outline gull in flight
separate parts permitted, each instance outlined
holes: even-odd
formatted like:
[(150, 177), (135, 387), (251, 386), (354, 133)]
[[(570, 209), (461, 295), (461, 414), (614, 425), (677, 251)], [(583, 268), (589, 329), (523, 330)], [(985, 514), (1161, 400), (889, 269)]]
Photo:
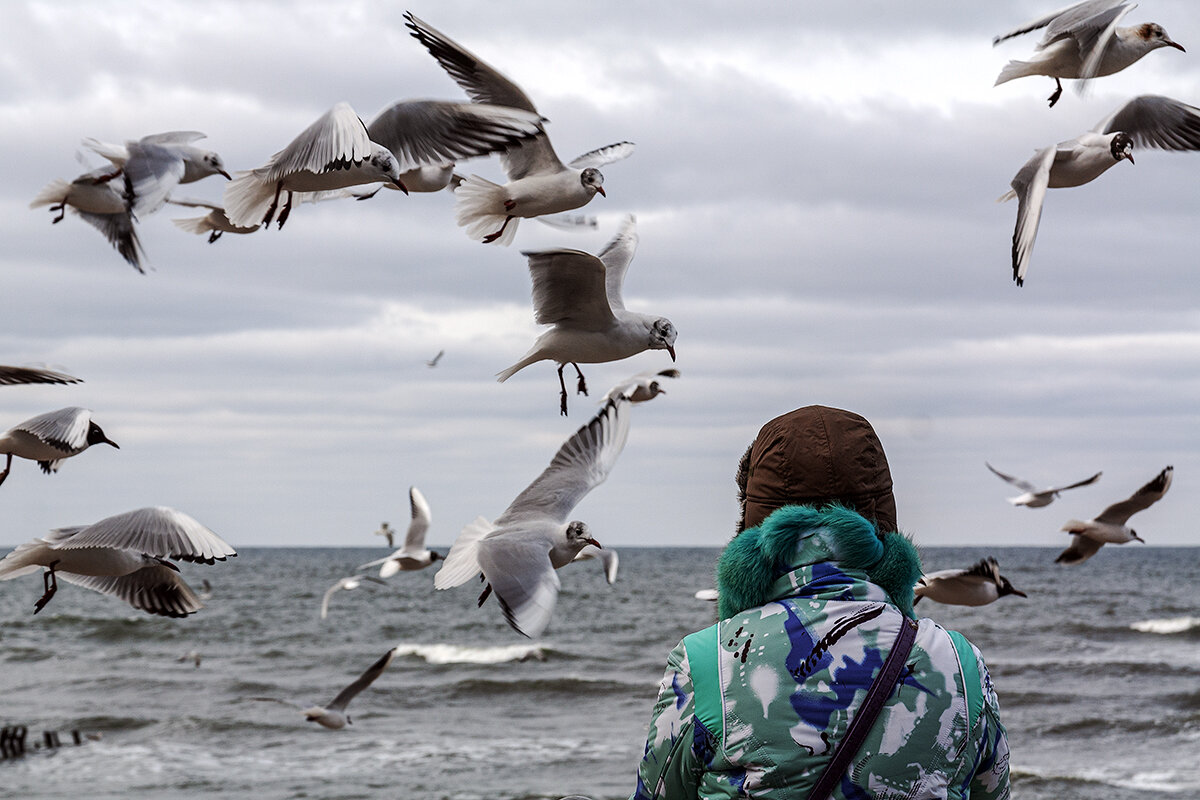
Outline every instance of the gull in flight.
[(63, 220), (68, 206), (83, 220), (101, 232), (123, 258), (141, 274), (145, 272), (142, 262), (143, 252), (135, 230), (133, 216), (127, 207), (125, 195), (109, 183), (109, 169), (101, 168), (84, 174), (69, 182), (58, 178), (42, 189), (30, 204), (31, 208), (47, 205), (57, 216), (52, 219), (52, 225)]
[(68, 384), (81, 383), (83, 380), (61, 372), (41, 368), (0, 365), (0, 385), (39, 384)]
[(362, 585), (362, 581), (366, 580), (381, 584), (386, 582), (372, 576), (362, 575), (356, 575), (341, 578), (327, 590), (324, 594), (321, 606), (320, 615), (320, 619), (326, 619), (328, 614), (328, 609), (330, 600), (334, 593), (340, 590), (352, 590), (357, 588)]
[(1031, 21), (993, 39), (994, 46), (1007, 39), (1040, 29), (1046, 29), (1042, 40), (1037, 44), (1035, 57), (1028, 61), (1011, 60), (1000, 72), (995, 85), (1026, 76), (1043, 75), (1055, 79), (1056, 89), (1049, 98), (1049, 105), (1053, 107), (1062, 94), (1061, 78), (1082, 79), (1078, 88), (1082, 89), (1088, 79), (1110, 75), (1128, 67), (1153, 50), (1169, 46), (1186, 53), (1184, 47), (1170, 39), (1163, 28), (1155, 23), (1145, 23), (1129, 27), (1117, 27), (1119, 23), (1136, 4), (1111, 0), (1087, 0)]
[(921, 577), (914, 587), (914, 605), (923, 597), (944, 604), (971, 606), (980, 606), (989, 604), (1004, 596), (1013, 595), (1025, 598), (1027, 594), (1014, 588), (1008, 579), (1000, 574), (998, 563), (994, 557), (986, 557), (968, 569), (952, 569), (937, 571)]
[(395, 654), (395, 648), (389, 650), (369, 667), (363, 674), (339, 693), (334, 699), (324, 706), (315, 705), (311, 706), (271, 697), (254, 697), (248, 699), (281, 703), (300, 708), (307, 721), (316, 723), (328, 729), (341, 729), (353, 722), (345, 709), (353, 699), (376, 680), (390, 664)]
[(374, 532), (377, 535), (386, 537), (388, 547), (394, 547), (394, 541), (395, 529), (391, 528), (388, 522), (385, 521), (381, 523), (381, 527)]
[(214, 243), (225, 233), (245, 234), (254, 233), (260, 229), (259, 225), (242, 226), (233, 224), (229, 219), (223, 207), (219, 204), (196, 199), (168, 198), (166, 202), (185, 207), (209, 209), (205, 216), (171, 219), (175, 225), (186, 232), (199, 235), (208, 234), (208, 243)]
[(1033, 508), (1047, 506), (1056, 499), (1059, 493), (1066, 490), (1092, 484), (1099, 479), (1102, 473), (1098, 472), (1090, 477), (1072, 484), (1043, 489), (1039, 489), (1032, 483), (1023, 479), (1003, 473), (985, 462), (985, 466), (997, 476), (1021, 489), (1024, 493), (1016, 497), (1008, 498), (1008, 502), (1016, 506), (1024, 506)]
[(1013, 277), (1018, 286), (1023, 285), (1038, 227), (1047, 188), (1079, 186), (1091, 182), (1120, 161), (1127, 159), (1133, 164), (1132, 146), (1178, 151), (1200, 151), (1200, 109), (1163, 96), (1143, 95), (1127, 101), (1091, 130), (1075, 138), (1040, 150), (1026, 163), (1012, 180), (1012, 190), (1000, 197), (999, 202), (1018, 198), (1018, 214), (1012, 241), (1012, 259)]
[(114, 169), (108, 169), (107, 179), (124, 176), (125, 200), (130, 211), (139, 215), (157, 211), (166, 202), (169, 195), (180, 183), (191, 183), (212, 175), (221, 175), (227, 179), (231, 179), (220, 156), (214, 152), (195, 147), (191, 143), (206, 136), (198, 131), (174, 131), (150, 135), (136, 141), (129, 141), (124, 145), (105, 143), (92, 138), (82, 140), (85, 146), (110, 161)]
[(428, 503), (416, 487), (411, 487), (409, 491), (411, 519), (407, 532), (404, 546), (385, 558), (375, 560), (359, 566), (357, 571), (380, 565), (379, 578), (387, 578), (401, 571), (415, 571), (429, 566), (443, 557), (438, 553), (427, 549), (425, 545), (426, 534), (431, 522), (431, 512)]
[(569, 362), (577, 372), (577, 392), (587, 394), (586, 383), (577, 363), (602, 363), (628, 358), (649, 349), (666, 350), (674, 362), (677, 331), (668, 318), (625, 310), (622, 295), (623, 279), (635, 252), (638, 239), (633, 215), (629, 215), (615, 236), (597, 256), (576, 250), (563, 249), (526, 253), (532, 280), (532, 293), (536, 322), (554, 326), (541, 335), (522, 359), (498, 374), (498, 381), (503, 382), (523, 368), (540, 360), (551, 359), (559, 363), (557, 372), (560, 383), (560, 414), (567, 415), (567, 393), (562, 371)]
[(431, 368), (436, 367), (445, 353), (444, 349), (439, 351), (433, 358), (426, 361), (426, 365)]
[(610, 548), (603, 548), (596, 545), (586, 544), (575, 556), (573, 561), (598, 560), (607, 583), (611, 585), (616, 582), (619, 564), (618, 552)]
[(1056, 563), (1071, 565), (1081, 563), (1095, 554), (1106, 543), (1123, 544), (1135, 540), (1145, 542), (1127, 523), (1132, 515), (1147, 508), (1162, 498), (1170, 487), (1173, 475), (1173, 466), (1167, 466), (1153, 479), (1139, 489), (1129, 498), (1109, 506), (1095, 518), (1086, 521), (1070, 520), (1060, 529), (1073, 535), (1071, 544), (1055, 559)]
[(657, 371), (652, 370), (640, 373), (613, 387), (604, 398), (603, 402), (619, 397), (623, 397), (634, 403), (646, 402), (661, 394), (667, 394), (666, 390), (662, 388), (663, 378), (677, 379), (680, 375), (679, 370), (671, 368)]
[(36, 461), (45, 474), (57, 471), (62, 460), (80, 454), (94, 444), (104, 443), (120, 449), (116, 443), (107, 438), (100, 426), (91, 420), (91, 410), (75, 407), (68, 407), (29, 418), (0, 435), (0, 453), (6, 454), (6, 465), (0, 476), (0, 485), (7, 478), (14, 456)]
[[(509, 244), (513, 240), (520, 218), (530, 218), (572, 210), (588, 203), (597, 193), (606, 196), (599, 167), (627, 157), (633, 152), (634, 144), (625, 141), (597, 149), (580, 156), (564, 167), (543, 129), (537, 135), (506, 150), (501, 157), (509, 183), (501, 186), (474, 175), (467, 177), (456, 191), (456, 217), (459, 226), (466, 228), (469, 236), (487, 243)], [(404, 16), (411, 33), (475, 102), (515, 108), (538, 114), (533, 102), (515, 83), (441, 32), (407, 12)]]
[(516, 631), (530, 638), (540, 635), (549, 623), (561, 584), (555, 571), (571, 562), (586, 545), (600, 546), (584, 522), (567, 519), (577, 504), (594, 488), (605, 480), (627, 441), (631, 403), (622, 399), (608, 402), (595, 417), (570, 437), (560, 448), (548, 466), (493, 523), (481, 517), (464, 527), (434, 579), (437, 590), (461, 585), (480, 573), (488, 585), (479, 599), (480, 605), (494, 590), (507, 622)]
[(204, 606), (180, 576), (178, 567), (168, 559), (210, 564), (238, 555), (231, 547), (213, 532), (186, 514), (167, 507), (149, 507), (114, 515), (91, 525), (54, 529), (46, 536), (18, 546), (0, 562), (0, 580), (9, 580), (45, 567), (43, 596), (35, 604), (35, 614), (44, 608), (57, 591), (57, 577), (95, 591), (115, 596), (136, 608), (152, 614), (176, 618), (186, 617)]

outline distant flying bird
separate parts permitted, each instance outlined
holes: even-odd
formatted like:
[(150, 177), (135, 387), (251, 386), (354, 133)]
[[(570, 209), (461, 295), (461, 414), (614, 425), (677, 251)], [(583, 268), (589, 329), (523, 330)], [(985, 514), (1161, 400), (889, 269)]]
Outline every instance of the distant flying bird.
[(52, 212), (58, 212), (51, 224), (61, 222), (69, 205), (81, 219), (100, 231), (124, 259), (140, 273), (146, 272), (142, 264), (143, 252), (134, 225), (133, 217), (127, 206), (124, 194), (111, 184), (111, 169), (100, 168), (81, 175), (69, 183), (61, 179), (52, 180), (30, 203), (31, 208), (48, 205)]
[(646, 402), (661, 394), (666, 394), (666, 390), (662, 388), (664, 378), (677, 379), (680, 375), (679, 370), (671, 368), (657, 371), (652, 370), (640, 373), (613, 387), (605, 397), (604, 401), (619, 397), (623, 397), (635, 403)]
[(135, 214), (144, 215), (158, 210), (166, 201), (169, 195), (179, 184), (195, 182), (211, 175), (219, 175), (231, 179), (220, 156), (214, 152), (195, 147), (191, 143), (206, 136), (198, 131), (174, 131), (146, 136), (136, 141), (129, 141), (124, 145), (105, 143), (92, 138), (83, 139), (84, 145), (110, 161), (115, 169), (109, 171), (112, 175), (123, 174), (127, 207)]
[(194, 199), (168, 198), (167, 203), (180, 206), (209, 209), (207, 214), (201, 217), (175, 218), (171, 220), (175, 225), (186, 232), (199, 235), (208, 234), (208, 243), (215, 243), (224, 233), (247, 234), (260, 230), (260, 225), (243, 226), (235, 225), (231, 222), (220, 204)]
[(327, 619), (330, 598), (339, 590), (352, 590), (358, 588), (364, 579), (365, 580), (381, 584), (385, 582), (372, 576), (362, 575), (356, 575), (341, 578), (326, 591), (323, 596), (320, 612), (320, 619)]
[(60, 372), (43, 368), (0, 365), (0, 385), (41, 384), (68, 384), (81, 383), (82, 379)]
[(464, 527), (434, 579), (437, 590), (458, 586), (481, 573), (487, 585), (479, 599), (480, 605), (493, 590), (510, 627), (531, 639), (541, 634), (549, 623), (561, 584), (555, 571), (571, 562), (586, 545), (600, 546), (584, 522), (567, 520), (575, 506), (594, 488), (605, 480), (628, 439), (630, 402), (623, 400), (610, 401), (595, 417), (569, 438), (560, 448), (548, 466), (492, 524), (481, 517)]
[(276, 702), (300, 708), (307, 721), (316, 723), (328, 729), (341, 729), (353, 722), (346, 710), (349, 703), (360, 693), (369, 686), (381, 675), (391, 662), (395, 654), (395, 649), (391, 649), (376, 661), (357, 679), (343, 690), (330, 702), (323, 707), (318, 705), (306, 707), (302, 704), (270, 697), (252, 697), (251, 700)]
[(1099, 479), (1102, 473), (1098, 472), (1089, 478), (1071, 484), (1043, 489), (1039, 489), (1032, 483), (1023, 479), (1003, 473), (985, 462), (985, 466), (997, 476), (1021, 489), (1024, 493), (1016, 497), (1008, 498), (1008, 502), (1016, 506), (1043, 507), (1048, 505), (1063, 491), (1092, 484)]
[(359, 566), (357, 571), (380, 565), (379, 578), (387, 578), (401, 571), (415, 571), (429, 566), (443, 557), (438, 553), (427, 549), (425, 545), (426, 534), (431, 523), (431, 512), (428, 503), (416, 487), (410, 487), (409, 494), (411, 514), (411, 520), (407, 532), (404, 546), (385, 558), (375, 560)]
[(1081, 88), (1088, 79), (1110, 75), (1126, 68), (1153, 50), (1163, 47), (1171, 47), (1186, 52), (1182, 46), (1170, 39), (1163, 28), (1155, 23), (1145, 23), (1129, 27), (1116, 26), (1135, 5), (1117, 0), (1088, 0), (1035, 19), (993, 39), (993, 45), (1019, 35), (1043, 28), (1047, 31), (1036, 47), (1037, 53), (1030, 61), (1011, 61), (1002, 69), (995, 86), (1024, 76), (1042, 75), (1054, 78), (1057, 90), (1047, 99), (1052, 108), (1062, 94), (1061, 78), (1081, 79)]
[(381, 527), (374, 532), (375, 535), (384, 536), (386, 537), (388, 547), (394, 547), (394, 536), (396, 532), (395, 529), (391, 528), (388, 522), (385, 521), (381, 523)]
[(183, 654), (176, 658), (176, 662), (180, 663), (189, 661), (193, 662), (195, 668), (201, 667), (202, 655), (198, 650), (192, 650), (184, 654)]
[(994, 557), (987, 557), (969, 568), (941, 570), (922, 576), (914, 587), (914, 605), (923, 597), (944, 604), (971, 606), (987, 605), (1004, 596), (1015, 595), (1023, 598), (1028, 597), (1025, 593), (1014, 588), (1008, 579), (1000, 574), (998, 563)]
[(1056, 558), (1056, 563), (1071, 565), (1083, 562), (1095, 554), (1106, 543), (1123, 544), (1135, 540), (1144, 542), (1137, 532), (1126, 524), (1132, 515), (1149, 507), (1162, 498), (1170, 487), (1173, 475), (1173, 466), (1167, 466), (1153, 479), (1127, 499), (1109, 506), (1095, 518), (1086, 521), (1070, 520), (1060, 529), (1072, 534), (1071, 545)]
[(188, 616), (204, 606), (180, 576), (178, 567), (168, 559), (211, 564), (237, 555), (233, 548), (210, 530), (186, 514), (167, 507), (148, 507), (111, 516), (91, 525), (54, 529), (46, 536), (19, 546), (0, 561), (0, 580), (9, 580), (45, 567), (43, 596), (35, 604), (35, 615), (47, 604), (57, 591), (57, 577), (100, 593), (112, 595), (147, 613), (176, 618)]
[(439, 351), (433, 358), (426, 361), (426, 365), (431, 368), (436, 367), (445, 353), (444, 349)]
[(14, 456), (36, 461), (44, 473), (57, 472), (61, 461), (81, 453), (93, 445), (103, 443), (119, 449), (118, 445), (106, 437), (102, 429), (92, 419), (90, 410), (77, 407), (68, 407), (29, 418), (0, 435), (0, 452), (7, 455), (6, 465), (0, 476), (0, 485), (7, 478)]
[(598, 560), (607, 583), (611, 585), (616, 581), (619, 565), (619, 557), (617, 551), (610, 548), (603, 548), (587, 543), (575, 556), (573, 561)]
[[(564, 167), (543, 130), (535, 136), (503, 152), (502, 159), (509, 182), (502, 187), (474, 175), (468, 177), (456, 190), (457, 222), (472, 238), (506, 245), (512, 242), (520, 218), (529, 218), (571, 210), (587, 204), (596, 193), (606, 196), (599, 167), (629, 156), (635, 147), (631, 142), (622, 142), (594, 150), (577, 158)], [(501, 73), (448, 37), (406, 11), (404, 15), (411, 33), (475, 102), (515, 108), (538, 114), (534, 104), (520, 88)]]
[(1091, 132), (1040, 150), (1027, 162), (1012, 180), (1012, 190), (1000, 197), (999, 202), (1018, 198), (1018, 215), (1012, 241), (1013, 278), (1019, 287), (1023, 284), (1039, 225), (1043, 202), (1048, 188), (1079, 186), (1090, 182), (1124, 159), (1133, 163), (1132, 146), (1178, 151), (1200, 151), (1200, 109), (1163, 96), (1143, 95), (1126, 102), (1098, 124)]
[(275, 217), (281, 194), (286, 191), (287, 197), (276, 222), (281, 229), (290, 213), (294, 193), (327, 191), (378, 181), (387, 181), (408, 192), (400, 180), (400, 166), (392, 152), (387, 148), (370, 140), (365, 125), (349, 104), (341, 101), (296, 137), (287, 147), (273, 155), (265, 166), (241, 173), (225, 188), (224, 205), (228, 219), (234, 226), (269, 225)]
[(560, 385), (560, 414), (567, 415), (567, 393), (563, 376), (563, 368), (570, 362), (577, 372), (577, 392), (587, 394), (586, 383), (578, 364), (616, 361), (636, 355), (648, 349), (666, 350), (674, 362), (677, 331), (668, 318), (625, 310), (621, 293), (624, 277), (636, 249), (638, 239), (634, 219), (631, 214), (624, 221), (618, 233), (597, 256), (580, 251), (563, 249), (526, 253), (532, 280), (532, 293), (536, 322), (554, 326), (541, 335), (522, 359), (498, 374), (498, 381), (503, 382), (528, 365), (547, 359), (557, 361)]

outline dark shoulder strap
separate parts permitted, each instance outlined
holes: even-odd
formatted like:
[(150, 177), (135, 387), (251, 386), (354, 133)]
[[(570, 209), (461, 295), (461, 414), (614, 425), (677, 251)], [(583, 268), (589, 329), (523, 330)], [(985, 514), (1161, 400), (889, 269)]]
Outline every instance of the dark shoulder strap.
[(915, 639), (917, 623), (905, 617), (895, 642), (879, 673), (869, 688), (866, 697), (851, 722), (844, 737), (838, 742), (833, 756), (811, 791), (807, 800), (827, 800), (836, 784), (845, 773), (850, 763), (859, 750), (900, 677)]

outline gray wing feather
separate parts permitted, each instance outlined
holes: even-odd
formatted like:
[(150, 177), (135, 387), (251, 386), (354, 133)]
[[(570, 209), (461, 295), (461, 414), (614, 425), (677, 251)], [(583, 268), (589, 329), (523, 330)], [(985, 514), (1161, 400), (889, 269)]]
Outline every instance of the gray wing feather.
[(87, 576), (64, 572), (56, 572), (58, 576), (67, 581), (101, 593), (116, 596), (133, 607), (153, 614), (175, 618), (185, 617), (203, 607), (202, 603), (176, 571), (164, 566), (148, 566), (124, 576)]
[(390, 664), (395, 654), (395, 649), (390, 649), (367, 669), (360, 677), (344, 689), (325, 707), (329, 710), (343, 711), (354, 697), (366, 688), (378, 678)]
[(604, 330), (616, 321), (607, 295), (605, 265), (601, 260), (591, 254), (576, 250), (560, 249), (556, 250), (523, 253), (528, 259), (532, 283), (532, 295), (536, 321), (540, 324), (553, 324), (568, 322), (574, 327), (584, 330)]
[(1120, 525), (1125, 523), (1133, 514), (1145, 509), (1152, 505), (1164, 496), (1171, 484), (1173, 475), (1173, 466), (1167, 466), (1157, 476), (1139, 489), (1130, 497), (1122, 501), (1108, 506), (1094, 521)]
[(15, 426), (12, 430), (22, 431), (36, 437), (46, 444), (68, 455), (87, 447), (87, 434), (91, 420), (91, 410), (77, 407), (68, 407), (33, 417)]
[(985, 466), (991, 471), (998, 476), (1009, 483), (1018, 487), (1027, 492), (1033, 492), (1037, 490), (1035, 485), (1028, 481), (1002, 472), (991, 466), (989, 463), (985, 462)]
[(319, 118), (294, 139), (287, 147), (273, 155), (266, 166), (253, 170), (256, 177), (265, 182), (272, 183), (296, 172), (307, 171), (318, 173), (331, 169), (359, 164), (372, 156), (372, 144), (364, 124), (349, 104), (340, 102)]
[(577, 157), (568, 164), (571, 168), (580, 169), (591, 167), (599, 167), (629, 157), (635, 149), (635, 144), (628, 141), (623, 141), (589, 151)]
[(1081, 563), (1095, 554), (1103, 546), (1103, 542), (1099, 541), (1077, 534), (1072, 534), (1072, 540), (1070, 545), (1056, 557), (1055, 562), (1070, 565)]
[(1100, 478), (1103, 472), (1098, 472), (1090, 477), (1080, 481), (1067, 485), (1059, 487), (1055, 487), (1044, 490), (1047, 493), (1055, 493), (1092, 484)]
[(80, 218), (100, 231), (124, 259), (140, 273), (146, 273), (141, 261), (144, 254), (134, 226), (133, 217), (128, 213), (98, 214), (76, 210)]
[(366, 129), (371, 140), (391, 150), (399, 162), (401, 173), (422, 165), (452, 162), (503, 151), (541, 132), (541, 117), (534, 111), (486, 104), (425, 100), (396, 103), (380, 113)]
[(1012, 241), (1012, 264), (1014, 280), (1020, 287), (1023, 283), (1038, 230), (1045, 196), (1048, 187), (1050, 170), (1056, 154), (1056, 147), (1048, 147), (1039, 151), (1023, 167), (1012, 180), (1011, 185), (1018, 199), (1018, 213)]
[(550, 543), (542, 537), (515, 539), (511, 536), (497, 536), (480, 541), (479, 563), (498, 600), (507, 621), (518, 632), (531, 638), (539, 635), (549, 623), (561, 584), (549, 558)]
[(612, 309), (621, 310), (625, 308), (622, 296), (623, 283), (629, 266), (635, 254), (639, 239), (634, 215), (630, 214), (623, 219), (615, 237), (606, 244), (597, 257), (603, 263), (605, 270), (606, 293), (609, 305)]
[(1162, 96), (1154, 95), (1142, 95), (1127, 102), (1098, 124), (1093, 131), (1106, 134), (1121, 131), (1130, 134), (1137, 146), (1178, 151), (1191, 151), (1200, 150), (1200, 108)]
[(111, 547), (132, 550), (154, 556), (210, 564), (237, 555), (235, 550), (214, 533), (186, 514), (167, 507), (148, 507), (111, 516), (91, 525), (77, 529), (59, 529), (75, 531), (70, 538), (56, 545), (60, 549), (74, 549), (94, 547)]
[(81, 379), (53, 370), (29, 367), (0, 365), (0, 385), (37, 384), (64, 384), (81, 383)]
[(151, 213), (161, 208), (170, 194), (178, 185), (184, 176), (185, 166), (183, 155), (177, 150), (157, 144), (140, 142), (128, 144), (129, 157), (124, 169), (128, 198), (133, 210), (141, 214)]
[(404, 546), (401, 552), (413, 552), (423, 550), (424, 548), (427, 531), (431, 523), (431, 511), (428, 503), (416, 487), (411, 487), (409, 492), (411, 513), (411, 521), (407, 532)]

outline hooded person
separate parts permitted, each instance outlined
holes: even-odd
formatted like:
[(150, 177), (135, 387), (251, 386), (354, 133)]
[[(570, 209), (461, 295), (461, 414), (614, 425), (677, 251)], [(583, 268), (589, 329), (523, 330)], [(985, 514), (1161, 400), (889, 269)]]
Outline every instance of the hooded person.
[(990, 678), (979, 652), (965, 638), (926, 619), (914, 620), (912, 586), (923, 571), (911, 540), (899, 532), (889, 467), (881, 444), (869, 422), (855, 413), (822, 406), (807, 406), (767, 422), (742, 458), (738, 473), (741, 514), (736, 534), (718, 560), (719, 623), (684, 638), (671, 653), (653, 713), (633, 800), (668, 798), (841, 799), (1008, 798), (1008, 745)]

